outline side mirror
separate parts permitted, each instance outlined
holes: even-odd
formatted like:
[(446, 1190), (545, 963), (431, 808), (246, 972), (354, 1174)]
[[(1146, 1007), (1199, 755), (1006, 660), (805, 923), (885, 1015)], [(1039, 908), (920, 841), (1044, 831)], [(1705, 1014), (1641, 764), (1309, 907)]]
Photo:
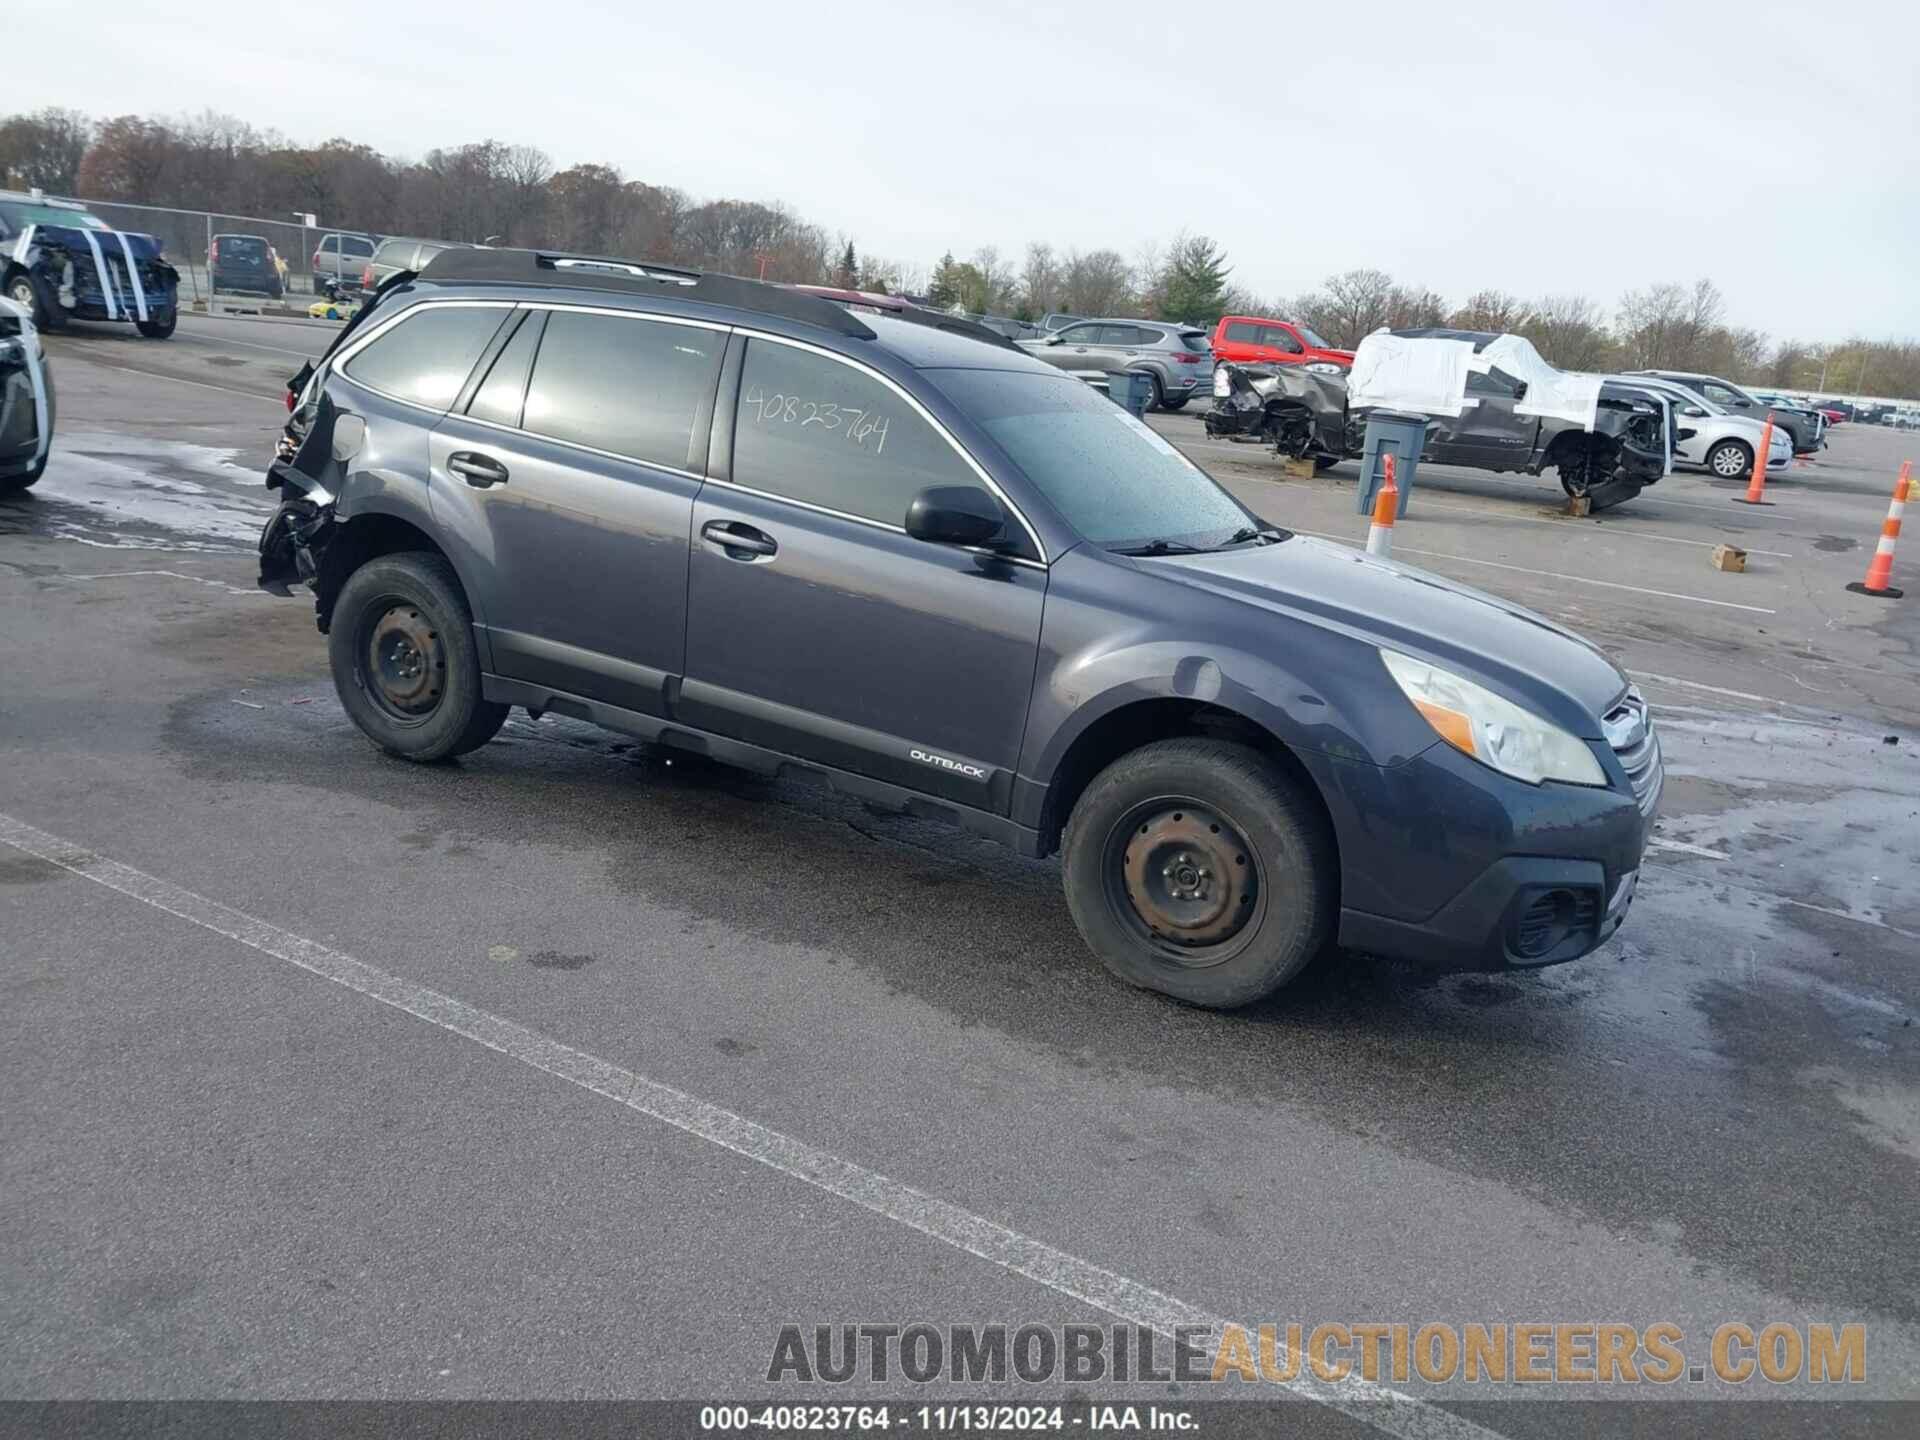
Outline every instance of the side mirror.
[(1064, 336), (1059, 332), (1052, 332), (1046, 336), (1044, 343), (1048, 345), (1058, 345), (1063, 343)]
[(1708, 413), (1705, 409), (1696, 405), (1689, 405), (1681, 410), (1681, 414), (1690, 418), (1706, 418)]
[(983, 488), (972, 486), (939, 486), (921, 490), (910, 503), (905, 517), (905, 529), (911, 537), (924, 541), (965, 546), (984, 545), (1002, 537), (1007, 519), (997, 500)]

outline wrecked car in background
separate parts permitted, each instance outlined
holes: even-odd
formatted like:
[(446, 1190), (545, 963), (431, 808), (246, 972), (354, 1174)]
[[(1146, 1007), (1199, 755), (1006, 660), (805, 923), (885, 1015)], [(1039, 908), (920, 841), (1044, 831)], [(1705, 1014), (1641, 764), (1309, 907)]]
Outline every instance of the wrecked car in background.
[(1422, 462), (1537, 475), (1552, 467), (1569, 496), (1586, 497), (1595, 511), (1623, 503), (1663, 477), (1671, 467), (1669, 407), (1658, 397), (1632, 384), (1557, 371), (1523, 337), (1443, 329), (1380, 331), (1362, 340), (1349, 375), (1316, 366), (1221, 365), (1215, 379), (1215, 407), (1204, 417), (1209, 435), (1271, 442), (1280, 454), (1325, 467), (1362, 454), (1368, 415), (1376, 408), (1428, 416)]
[(54, 419), (54, 388), (39, 335), (28, 310), (7, 298), (0, 298), (0, 498), (32, 486), (45, 471), (51, 444)]
[(39, 329), (58, 330), (70, 319), (134, 323), (142, 335), (157, 339), (170, 337), (177, 323), (178, 271), (164, 259), (161, 243), (152, 235), (117, 231), (79, 205), (28, 194), (0, 191), (0, 292), (29, 311)]

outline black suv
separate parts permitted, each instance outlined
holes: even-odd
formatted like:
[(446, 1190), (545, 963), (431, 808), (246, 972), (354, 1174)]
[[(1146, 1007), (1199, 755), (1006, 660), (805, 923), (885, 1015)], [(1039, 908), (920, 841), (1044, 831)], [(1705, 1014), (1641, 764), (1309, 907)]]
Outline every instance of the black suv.
[(311, 585), (342, 704), (377, 746), (408, 759), (436, 761), (482, 746), (514, 707), (563, 714), (765, 773), (810, 772), (869, 802), (947, 821), (1039, 856), (1061, 848), (1067, 902), (1090, 947), (1122, 978), (1208, 1006), (1240, 1005), (1281, 986), (1328, 941), (1461, 967), (1533, 966), (1586, 954), (1624, 917), (1661, 786), (1660, 753), (1640, 697), (1597, 649), (1536, 615), (1433, 576), (1264, 524), (1152, 430), (1093, 390), (966, 321), (930, 314), (864, 315), (794, 290), (628, 262), (520, 251), (456, 250), (387, 283), (318, 364), (293, 379), (294, 414), (267, 482), (284, 500), (261, 540), (263, 586)]

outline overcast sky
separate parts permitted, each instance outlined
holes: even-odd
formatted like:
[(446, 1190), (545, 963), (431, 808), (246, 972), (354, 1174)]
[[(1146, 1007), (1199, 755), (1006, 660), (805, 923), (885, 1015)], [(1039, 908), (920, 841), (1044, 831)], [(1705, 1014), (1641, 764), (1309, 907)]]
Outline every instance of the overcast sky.
[(1313, 0), (1077, 4), (731, 0), (715, 4), (371, 4), (358, 0), (206, 11), (201, 25), (135, 0), (91, 0), (81, 27), (65, 5), (10, 5), (6, 49), (45, 61), (9, 67), (0, 112), (63, 105), (94, 115), (222, 111), (309, 143), (340, 135), (401, 156), (489, 137), (543, 147), (559, 166), (594, 160), (697, 196), (781, 201), (862, 249), (925, 270), (948, 248), (963, 257), (986, 243), (1015, 259), (1029, 240), (1137, 252), (1184, 229), (1213, 235), (1255, 294), (1296, 295), (1338, 270), (1373, 266), (1457, 300), (1484, 286), (1524, 296), (1581, 292), (1612, 308), (1623, 289), (1708, 275), (1726, 292), (1729, 320), (1783, 338), (1920, 337), (1920, 3), (1911, 0), (1779, 5), (1760, 0), (1319, 3)]

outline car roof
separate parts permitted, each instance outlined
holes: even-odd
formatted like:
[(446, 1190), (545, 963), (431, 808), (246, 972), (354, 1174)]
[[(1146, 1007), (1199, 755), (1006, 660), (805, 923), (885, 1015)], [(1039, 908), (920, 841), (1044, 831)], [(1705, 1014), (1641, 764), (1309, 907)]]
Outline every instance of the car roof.
[(856, 313), (836, 301), (805, 289), (641, 261), (544, 251), (465, 247), (443, 250), (420, 272), (419, 284), (487, 288), (498, 286), (533, 292), (586, 292), (599, 298), (620, 297), (675, 308), (683, 304), (704, 317), (720, 318), (715, 312), (745, 312), (763, 322), (827, 332), (849, 340), (876, 341), (911, 367), (1037, 368), (1042, 373), (1057, 374), (1054, 368), (1031, 360), (1008, 339), (969, 320), (904, 304), (897, 311)]

